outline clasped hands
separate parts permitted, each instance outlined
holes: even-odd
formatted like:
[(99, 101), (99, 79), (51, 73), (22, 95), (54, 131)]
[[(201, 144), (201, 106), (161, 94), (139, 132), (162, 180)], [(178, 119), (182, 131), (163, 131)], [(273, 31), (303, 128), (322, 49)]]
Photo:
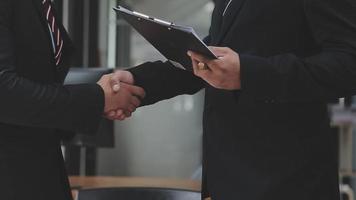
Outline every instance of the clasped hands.
[[(219, 58), (217, 59), (209, 59), (204, 56), (192, 51), (187, 52), (191, 59), (195, 75), (201, 78), (215, 88), (225, 90), (241, 90), (240, 65), (240, 58), (237, 53), (229, 48), (223, 47), (209, 47), (212, 52)], [(142, 100), (145, 96), (145, 91), (141, 88), (134, 85), (134, 77), (130, 72), (119, 70), (112, 74), (105, 76), (97, 83), (102, 86), (105, 92), (105, 117), (112, 120), (123, 120), (130, 117), (135, 110), (140, 106)]]
[(123, 120), (126, 118), (131, 117), (132, 114), (141, 104), (142, 99), (145, 97), (145, 91), (140, 87), (134, 85), (134, 81), (133, 77), (131, 73), (127, 71), (117, 71), (116, 73), (105, 75), (96, 83), (100, 85), (104, 92), (105, 99), (105, 103), (104, 112), (105, 117), (111, 120)]

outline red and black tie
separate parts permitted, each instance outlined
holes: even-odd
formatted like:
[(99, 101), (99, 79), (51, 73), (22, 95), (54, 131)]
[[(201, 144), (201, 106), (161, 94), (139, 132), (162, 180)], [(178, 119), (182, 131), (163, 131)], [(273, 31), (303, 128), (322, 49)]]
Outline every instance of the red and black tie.
[(51, 0), (43, 0), (42, 2), (44, 15), (46, 18), (48, 26), (49, 31), (51, 35), (51, 41), (54, 53), (54, 57), (56, 66), (58, 66), (60, 64), (62, 56), (63, 45), (63, 41), (59, 27), (58, 27), (56, 19), (54, 15), (54, 11), (51, 2)]

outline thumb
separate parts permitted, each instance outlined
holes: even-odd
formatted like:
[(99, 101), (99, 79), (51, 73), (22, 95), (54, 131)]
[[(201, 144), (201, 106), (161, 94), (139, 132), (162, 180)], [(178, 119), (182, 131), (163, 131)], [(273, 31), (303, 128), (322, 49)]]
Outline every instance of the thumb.
[(113, 83), (112, 86), (113, 91), (115, 92), (119, 92), (121, 85), (120, 87), (120, 82), (116, 82), (118, 83)]
[(116, 71), (116, 72), (112, 74), (110, 82), (113, 90), (114, 92), (118, 92), (120, 89), (120, 82), (123, 82), (129, 84), (134, 84), (134, 81), (133, 76), (130, 72), (126, 71)]
[(111, 78), (113, 81), (118, 82), (123, 82), (129, 84), (134, 84), (134, 79), (132, 74), (128, 71), (123, 71), (119, 70), (114, 73), (113, 74)]

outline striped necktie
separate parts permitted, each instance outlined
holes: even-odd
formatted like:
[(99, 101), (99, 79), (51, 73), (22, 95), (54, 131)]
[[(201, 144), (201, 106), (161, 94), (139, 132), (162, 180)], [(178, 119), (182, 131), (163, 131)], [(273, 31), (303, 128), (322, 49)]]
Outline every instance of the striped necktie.
[(56, 66), (59, 66), (62, 57), (63, 43), (64, 43), (61, 34), (60, 30), (57, 24), (56, 17), (55, 19), (53, 7), (50, 0), (44, 0), (42, 1), (44, 16), (46, 17), (47, 23), (51, 38), (51, 41), (53, 49), (55, 62)]

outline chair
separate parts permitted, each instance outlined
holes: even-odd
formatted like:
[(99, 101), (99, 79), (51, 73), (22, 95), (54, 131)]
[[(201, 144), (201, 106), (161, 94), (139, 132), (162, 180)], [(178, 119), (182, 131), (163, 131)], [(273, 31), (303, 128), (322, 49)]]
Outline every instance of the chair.
[(155, 188), (139, 188), (136, 187), (132, 188), (112, 188), (90, 189), (81, 190), (78, 192), (78, 196), (77, 200), (201, 200), (201, 193), (199, 192), (184, 190), (175, 189)]

